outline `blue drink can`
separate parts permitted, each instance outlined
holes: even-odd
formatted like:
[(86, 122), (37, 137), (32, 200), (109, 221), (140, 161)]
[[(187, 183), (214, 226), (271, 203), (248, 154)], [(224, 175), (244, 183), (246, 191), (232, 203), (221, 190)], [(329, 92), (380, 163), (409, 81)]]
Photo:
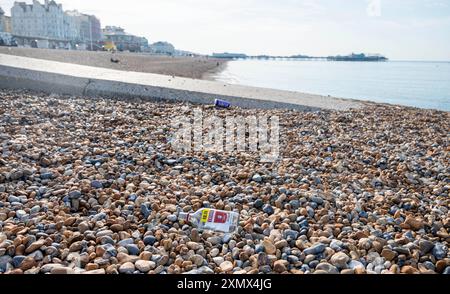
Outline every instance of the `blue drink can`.
[(215, 105), (216, 107), (225, 108), (229, 108), (231, 107), (231, 103), (223, 100), (215, 99)]

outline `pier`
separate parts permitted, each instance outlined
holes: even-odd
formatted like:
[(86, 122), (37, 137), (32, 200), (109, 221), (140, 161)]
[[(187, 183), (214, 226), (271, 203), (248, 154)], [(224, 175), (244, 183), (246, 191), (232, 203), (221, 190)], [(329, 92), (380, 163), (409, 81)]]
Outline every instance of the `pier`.
[(313, 60), (327, 60), (328, 57), (318, 57), (298, 55), (288, 56), (282, 56), (260, 55), (249, 55), (237, 53), (215, 53), (210, 57), (222, 59), (237, 60), (283, 60), (290, 61)]
[(318, 61), (342, 61), (377, 62), (387, 61), (389, 59), (379, 54), (367, 55), (362, 53), (360, 54), (353, 54), (343, 56), (339, 55), (335, 56), (325, 56), (327, 57), (319, 56), (296, 55), (288, 56), (282, 56), (260, 55), (255, 55), (253, 56), (240, 53), (214, 53), (211, 57), (215, 58), (233, 60), (268, 60), (291, 61), (303, 61), (307, 60)]

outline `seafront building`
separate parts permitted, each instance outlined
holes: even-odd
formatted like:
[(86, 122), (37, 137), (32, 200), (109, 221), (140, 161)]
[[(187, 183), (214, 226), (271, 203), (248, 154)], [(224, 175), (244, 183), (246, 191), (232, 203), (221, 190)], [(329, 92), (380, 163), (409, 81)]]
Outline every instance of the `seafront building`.
[(5, 15), (4, 11), (0, 6), (0, 32), (4, 32), (5, 30), (4, 26), (3, 22), (4, 23), (3, 19)]
[(11, 33), (11, 17), (5, 15), (5, 14), (4, 10), (0, 7), (0, 32), (7, 33)]
[(156, 54), (171, 55), (169, 56), (175, 55), (175, 47), (171, 44), (167, 42), (159, 41), (160, 42), (156, 42), (151, 45), (150, 46), (150, 52)]
[(37, 1), (33, 1), (33, 4), (27, 4), (24, 2), (15, 2), (11, 10), (12, 18), (12, 27), (14, 35), (26, 37), (42, 37), (61, 40), (65, 39), (64, 24), (64, 13), (62, 9), (62, 5), (58, 5), (53, 1), (46, 1), (44, 5), (41, 4)]
[(146, 51), (146, 48), (148, 48), (148, 41), (145, 37), (141, 37), (130, 34), (126, 32), (123, 28), (115, 26), (106, 26), (103, 30), (104, 39), (106, 43), (114, 44), (115, 48), (119, 51), (123, 51), (138, 52)]
[(0, 46), (6, 45), (11, 46), (9, 45), (13, 45), (13, 38), (11, 32), (11, 18), (5, 15), (5, 14), (4, 10), (0, 7)]
[(41, 48), (60, 49), (91, 50), (114, 50), (136, 52), (145, 52), (159, 54), (174, 55), (178, 54), (173, 45), (167, 42), (157, 42), (150, 46), (147, 38), (127, 33), (123, 28), (116, 26), (107, 26), (102, 29), (100, 20), (95, 16), (82, 13), (76, 10), (68, 11), (64, 11), (62, 5), (52, 0), (46, 0), (42, 3), (37, 0), (33, 0), (31, 4), (16, 1), (11, 9), (11, 17), (6, 16), (4, 10), (0, 8), (0, 45)]
[(76, 10), (71, 11), (66, 11), (66, 14), (71, 17), (75, 25), (77, 33), (76, 38), (72, 39), (77, 42), (77, 49), (82, 50), (80, 49), (98, 50), (101, 48), (102, 34), (101, 24), (99, 19), (93, 15), (89, 15), (81, 13)]
[(99, 19), (92, 15), (83, 14), (76, 11), (64, 11), (62, 5), (52, 0), (46, 0), (42, 5), (38, 0), (33, 0), (32, 4), (28, 4), (24, 2), (15, 2), (11, 10), (12, 28), (12, 33), (18, 45), (26, 47), (51, 48), (78, 49), (84, 49), (97, 50), (101, 48), (102, 33)]

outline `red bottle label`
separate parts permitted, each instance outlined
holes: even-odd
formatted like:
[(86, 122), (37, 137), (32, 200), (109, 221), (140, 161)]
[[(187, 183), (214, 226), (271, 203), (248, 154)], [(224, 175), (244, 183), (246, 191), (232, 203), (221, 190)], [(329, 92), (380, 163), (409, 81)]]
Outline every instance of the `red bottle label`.
[(227, 213), (219, 211), (216, 211), (214, 218), (214, 222), (217, 223), (226, 223), (228, 215)]

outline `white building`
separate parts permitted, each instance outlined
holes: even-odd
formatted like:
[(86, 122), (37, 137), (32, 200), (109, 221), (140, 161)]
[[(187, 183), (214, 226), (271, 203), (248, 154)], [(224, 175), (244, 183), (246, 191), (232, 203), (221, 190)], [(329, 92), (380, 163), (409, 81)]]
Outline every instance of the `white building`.
[(0, 6), (0, 32), (5, 32), (6, 30), (4, 21), (4, 17), (5, 17), (3, 9)]
[(74, 41), (79, 39), (80, 37), (80, 31), (76, 23), (77, 19), (77, 18), (73, 16), (66, 13), (64, 13), (64, 19), (63, 17), (64, 23), (64, 39)]
[(154, 43), (150, 46), (150, 48), (151, 52), (157, 54), (174, 55), (175, 51), (175, 47), (171, 44), (167, 42), (160, 42), (162, 41)]
[(21, 37), (42, 38), (54, 40), (73, 40), (76, 36), (77, 32), (73, 17), (66, 14), (64, 12), (61, 4), (58, 4), (54, 1), (45, 0), (45, 4), (41, 4), (38, 0), (33, 0), (33, 4), (27, 4), (24, 2), (15, 2), (11, 10), (12, 22), (12, 31), (13, 35)]
[(98, 44), (102, 39), (102, 32), (101, 27), (100, 20), (93, 15), (89, 15), (81, 13), (76, 10), (71, 11), (66, 11), (66, 14), (72, 18), (77, 31), (77, 35), (75, 40), (79, 43), (84, 43), (85, 45)]
[(12, 33), (11, 32), (11, 18), (10, 16), (6, 16), (4, 11), (0, 6), (0, 32)]

